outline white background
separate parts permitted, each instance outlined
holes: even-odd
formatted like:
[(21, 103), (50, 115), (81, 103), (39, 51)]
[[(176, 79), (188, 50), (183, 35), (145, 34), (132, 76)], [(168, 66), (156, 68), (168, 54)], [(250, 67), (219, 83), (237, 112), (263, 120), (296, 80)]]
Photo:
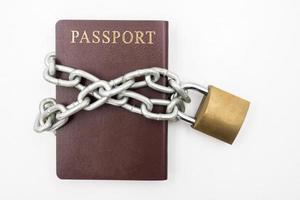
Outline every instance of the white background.
[[(235, 0), (161, 1), (151, 0), (119, 1), (115, 0), (97, 1), (64, 1), (60, 0), (42, 1), (6, 1), (2, 0), (0, 4), (0, 84), (1, 88), (0, 105), (1, 136), (0, 141), (0, 199), (6, 200), (11, 199), (132, 199), (192, 199), (265, 200), (300, 199), (300, 90), (300, 56), (300, 4), (299, 0)], [(38, 135), (31, 130), (38, 110), (38, 104), (41, 99), (55, 95), (54, 86), (49, 84), (42, 79), (43, 59), (46, 53), (54, 50), (55, 35), (54, 26), (58, 19), (145, 19), (168, 20), (170, 28), (169, 68), (181, 76), (182, 80), (197, 82), (201, 84), (213, 84), (246, 98), (252, 102), (248, 117), (235, 143), (231, 146), (197, 132), (182, 122), (169, 124), (169, 177), (167, 181), (109, 181), (61, 180), (56, 177), (55, 166), (55, 136), (51, 134)]]

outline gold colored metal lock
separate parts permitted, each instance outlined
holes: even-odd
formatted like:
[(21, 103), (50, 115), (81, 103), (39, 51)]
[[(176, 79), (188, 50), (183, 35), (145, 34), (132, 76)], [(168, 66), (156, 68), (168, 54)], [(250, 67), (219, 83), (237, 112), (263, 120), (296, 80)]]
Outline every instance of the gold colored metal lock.
[(200, 92), (204, 94), (204, 96), (194, 119), (186, 115), (180, 116), (182, 119), (191, 123), (193, 128), (204, 133), (221, 140), (227, 143), (232, 144), (238, 133), (242, 125), (247, 113), (250, 103), (250, 102), (246, 100), (231, 94), (218, 88), (213, 86), (209, 86), (207, 90), (197, 85), (189, 85), (184, 87), (187, 89), (195, 89)]

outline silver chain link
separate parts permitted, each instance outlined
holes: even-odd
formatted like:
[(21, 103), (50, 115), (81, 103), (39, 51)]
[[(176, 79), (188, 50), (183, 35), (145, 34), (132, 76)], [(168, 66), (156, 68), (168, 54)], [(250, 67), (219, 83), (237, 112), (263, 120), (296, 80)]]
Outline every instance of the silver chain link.
[[(56, 64), (55, 53), (51, 53), (46, 56), (45, 61), (46, 67), (43, 74), (45, 80), (58, 86), (67, 87), (72, 87), (78, 89), (79, 93), (76, 100), (71, 104), (66, 106), (56, 103), (55, 99), (51, 98), (47, 98), (41, 101), (39, 108), (39, 113), (34, 125), (35, 132), (54, 131), (61, 127), (68, 122), (69, 117), (82, 110), (90, 111), (96, 109), (106, 103), (115, 106), (121, 107), (132, 112), (142, 115), (147, 118), (157, 120), (174, 120), (187, 117), (184, 113), (185, 109), (185, 103), (190, 103), (191, 100), (186, 90), (191, 88), (184, 87), (178, 76), (165, 69), (156, 67), (136, 70), (115, 79), (108, 81), (100, 79), (93, 75), (85, 71), (61, 65)], [(148, 87), (156, 91), (170, 95), (170, 99), (151, 99), (133, 90), (144, 87)], [(153, 109), (155, 105), (166, 106), (165, 113), (154, 113)], [(158, 82), (163, 77), (167, 78), (168, 86), (160, 85)], [(140, 102), (140, 106), (138, 107), (129, 103), (130, 98)], [(57, 77), (57, 72), (63, 73), (67, 75), (68, 79), (62, 79)], [(197, 85), (197, 89), (207, 95), (207, 89)], [(86, 79), (90, 84), (86, 86), (83, 83)], [(136, 81), (137, 78), (145, 78), (141, 81)], [(94, 97), (95, 102), (89, 97)]]

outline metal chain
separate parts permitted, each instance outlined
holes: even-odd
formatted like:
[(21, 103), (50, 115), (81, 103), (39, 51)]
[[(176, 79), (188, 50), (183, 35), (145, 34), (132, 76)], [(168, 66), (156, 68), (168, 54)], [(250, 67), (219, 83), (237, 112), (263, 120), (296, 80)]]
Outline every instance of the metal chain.
[[(185, 119), (189, 117), (184, 115), (185, 107), (185, 103), (190, 103), (191, 100), (186, 90), (192, 87), (185, 88), (178, 76), (165, 69), (156, 67), (136, 70), (115, 79), (108, 81), (100, 79), (93, 75), (85, 71), (61, 65), (56, 64), (55, 54), (51, 53), (46, 56), (45, 61), (46, 67), (43, 74), (45, 80), (58, 86), (67, 87), (72, 87), (78, 89), (79, 93), (76, 100), (71, 104), (66, 106), (56, 103), (55, 99), (51, 98), (47, 98), (41, 101), (39, 108), (39, 113), (34, 125), (35, 132), (54, 131), (66, 124), (70, 116), (82, 110), (90, 111), (96, 109), (106, 103), (115, 106), (121, 107), (132, 112), (142, 115), (147, 118), (157, 120), (175, 120), (179, 118)], [(170, 99), (152, 99), (134, 91), (136, 88), (148, 87), (156, 91), (170, 95)], [(165, 113), (154, 113), (153, 109), (155, 105), (166, 106)], [(157, 82), (162, 77), (166, 77), (168, 82), (168, 86), (161, 85)], [(139, 107), (128, 103), (131, 98), (141, 103)], [(62, 79), (57, 77), (57, 72), (63, 73), (67, 75), (68, 79)], [(204, 94), (207, 94), (207, 89), (197, 85), (197, 89)], [(82, 83), (87, 80), (90, 84), (86, 86)], [(141, 81), (137, 81), (136, 78), (145, 78)], [(94, 97), (94, 101), (89, 97)]]

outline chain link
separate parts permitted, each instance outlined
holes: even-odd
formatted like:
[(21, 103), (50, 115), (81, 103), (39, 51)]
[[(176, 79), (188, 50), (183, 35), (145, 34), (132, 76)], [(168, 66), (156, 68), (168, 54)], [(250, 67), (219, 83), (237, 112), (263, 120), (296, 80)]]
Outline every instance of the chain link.
[[(54, 52), (46, 55), (45, 62), (46, 67), (43, 74), (45, 80), (58, 86), (69, 87), (73, 87), (80, 90), (76, 100), (68, 106), (56, 103), (55, 99), (48, 98), (41, 101), (38, 115), (34, 125), (35, 132), (54, 131), (66, 124), (69, 118), (76, 113), (82, 110), (92, 111), (106, 103), (112, 105), (121, 107), (132, 112), (140, 114), (147, 118), (157, 120), (175, 120), (182, 117), (185, 110), (185, 104), (191, 101), (186, 89), (184, 88), (178, 76), (165, 69), (156, 67), (136, 70), (128, 73), (115, 79), (108, 81), (100, 79), (93, 75), (85, 71), (61, 65), (56, 64)], [(144, 87), (148, 87), (158, 92), (169, 94), (170, 99), (151, 99), (133, 90)], [(153, 109), (155, 105), (166, 106), (165, 113), (154, 113)], [(158, 84), (161, 77), (167, 78), (168, 86)], [(57, 71), (67, 75), (68, 79), (62, 79), (57, 77)], [(130, 99), (140, 102), (139, 106), (128, 103)], [(144, 80), (136, 81), (138, 77), (140, 79), (144, 77)], [(89, 82), (90, 84), (86, 86), (84, 80)], [(94, 101), (89, 97), (94, 97)]]

